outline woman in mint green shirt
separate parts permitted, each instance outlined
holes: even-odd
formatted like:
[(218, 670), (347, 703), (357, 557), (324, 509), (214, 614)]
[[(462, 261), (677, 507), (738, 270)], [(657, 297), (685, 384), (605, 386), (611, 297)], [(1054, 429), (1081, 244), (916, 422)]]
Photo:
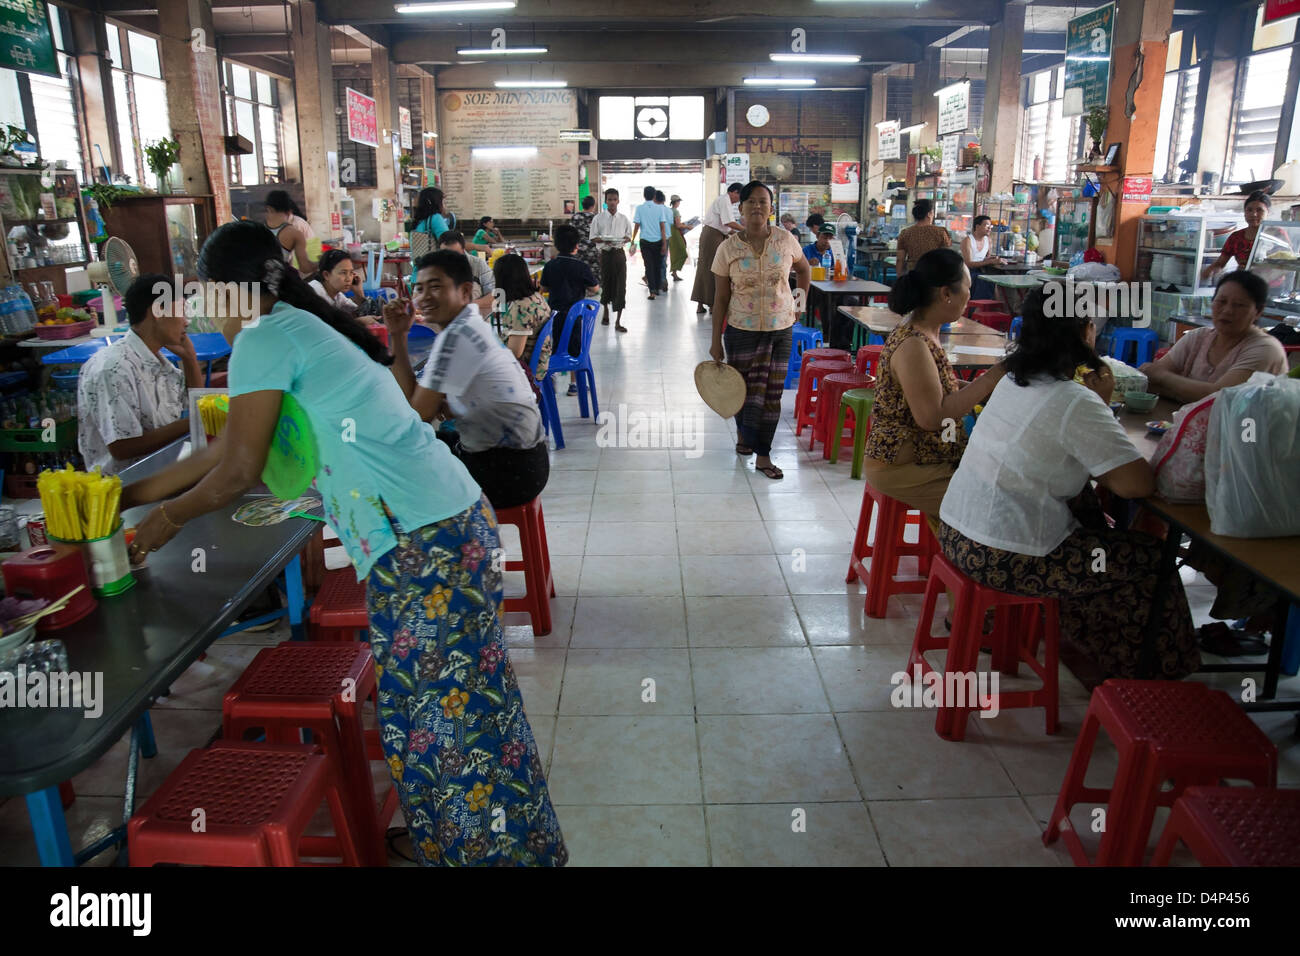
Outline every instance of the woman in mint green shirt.
[(413, 224), (412, 231), (430, 233), (434, 238), (433, 245), (436, 249), (436, 243), (443, 233), (455, 227), (456, 217), (446, 209), (444, 194), (440, 188), (429, 187), (422, 190), (417, 197), (417, 204), (412, 218)]
[(123, 509), (190, 489), (156, 507), (139, 526), (131, 555), (137, 562), (169, 541), (187, 521), (227, 505), (259, 482), (285, 393), (295, 397), (310, 421), (321, 464), (316, 480), (329, 519), (366, 586), (371, 640), (379, 686), (380, 734), (418, 862), (427, 865), (564, 865), (567, 855), (502, 635), (502, 561), (496, 519), (487, 501), (464, 467), (411, 408), (391, 370), (392, 356), (361, 324), (326, 303), (279, 257), (275, 235), (259, 223), (237, 222), (220, 227), (203, 246), (197, 269), (205, 281), (258, 283), (261, 308), (227, 322), (227, 336), (235, 339), (230, 364), (230, 408), (225, 436), (204, 452), (123, 490)]

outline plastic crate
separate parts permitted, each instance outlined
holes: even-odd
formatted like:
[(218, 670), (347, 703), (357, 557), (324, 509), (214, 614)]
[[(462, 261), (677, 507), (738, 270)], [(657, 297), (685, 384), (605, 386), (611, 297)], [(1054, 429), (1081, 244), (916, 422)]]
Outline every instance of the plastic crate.
[(75, 446), (77, 430), (77, 421), (75, 417), (56, 424), (55, 441), (51, 443), (42, 441), (43, 428), (0, 430), (0, 451), (9, 452), (29, 452), (36, 453), (53, 451)]
[(38, 475), (22, 475), (6, 474), (4, 480), (5, 494), (11, 498), (19, 498), (32, 499), (39, 498), (39, 492), (37, 487)]
[(39, 325), (35, 327), (37, 337), (46, 340), (61, 340), (79, 337), (90, 332), (98, 324), (92, 320), (79, 322), (63, 325), (55, 325), (49, 326)]
[(52, 374), (51, 380), (54, 387), (65, 391), (76, 392), (78, 388), (80, 368), (70, 371), (56, 372)]

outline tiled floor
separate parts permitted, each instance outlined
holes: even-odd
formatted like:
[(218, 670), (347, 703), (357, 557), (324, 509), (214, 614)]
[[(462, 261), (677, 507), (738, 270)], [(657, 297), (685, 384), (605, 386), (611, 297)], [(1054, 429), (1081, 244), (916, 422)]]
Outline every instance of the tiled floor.
[[(1082, 686), (1063, 670), (1060, 734), (1044, 736), (1041, 711), (1010, 711), (991, 720), (971, 719), (966, 743), (943, 742), (933, 731), (933, 712), (892, 707), (890, 677), (904, 666), (921, 598), (895, 597), (886, 620), (864, 619), (861, 590), (843, 580), (862, 492), (844, 460), (834, 467), (796, 443), (790, 419), (791, 391), (773, 455), (787, 477), (773, 483), (733, 453), (734, 429), (701, 403), (693, 386), (692, 369), (707, 356), (708, 322), (695, 317), (688, 279), (651, 304), (634, 279), (624, 336), (598, 326), (593, 349), (601, 408), (615, 414), (698, 415), (700, 444), (691, 450), (597, 447), (595, 423), (578, 419), (576, 399), (561, 399), (567, 448), (555, 453), (544, 501), (556, 586), (553, 633), (536, 639), (521, 615), (510, 615), (507, 639), (574, 865), (1069, 865), (1068, 853), (1040, 842), (1087, 704)], [(141, 800), (151, 792), (188, 749), (204, 745), (218, 727), (221, 695), (260, 645), (283, 639), (274, 633), (228, 638), (191, 668), (153, 712), (161, 753), (141, 766)], [(119, 809), (125, 742), (74, 781), (79, 795), (68, 819), (75, 847), (103, 832)], [(0, 804), (0, 862), (32, 863), (35, 856), (22, 800)], [(1279, 747), (1282, 785), (1300, 786), (1300, 755), (1290, 714), (1269, 714), (1256, 719)], [(1088, 780), (1102, 785), (1114, 767), (1114, 750), (1102, 745)], [(1201, 621), (1214, 591), (1195, 585), (1188, 593)], [(1073, 814), (1088, 841), (1086, 807)], [(1231, 675), (1216, 675), (1215, 686), (1241, 686)], [(1283, 692), (1300, 696), (1300, 681), (1291, 680)]]

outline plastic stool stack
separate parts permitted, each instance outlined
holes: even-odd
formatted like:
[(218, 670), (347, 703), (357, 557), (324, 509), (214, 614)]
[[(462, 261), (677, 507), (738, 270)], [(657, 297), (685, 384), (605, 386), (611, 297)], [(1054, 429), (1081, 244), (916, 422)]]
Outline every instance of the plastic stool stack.
[(814, 426), (819, 384), (823, 376), (839, 372), (851, 372), (853, 368), (851, 357), (846, 350), (817, 348), (804, 353), (794, 408), (796, 427), (795, 435), (799, 436), (804, 426)]

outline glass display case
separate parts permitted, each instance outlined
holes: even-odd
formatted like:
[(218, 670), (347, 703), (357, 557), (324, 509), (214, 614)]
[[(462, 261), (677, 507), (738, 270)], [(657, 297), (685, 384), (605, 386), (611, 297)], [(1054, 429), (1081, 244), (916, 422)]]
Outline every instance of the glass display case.
[(1049, 255), (1055, 260), (1068, 260), (1074, 255), (1085, 251), (1095, 242), (1095, 214), (1097, 197), (1083, 197), (1081, 189), (1076, 188), (1060, 197), (1056, 205), (1056, 219), (1054, 237), (1054, 249), (1039, 249), (1040, 255)]
[(355, 198), (344, 196), (339, 199), (341, 237), (345, 243), (359, 242), (359, 238), (356, 228)]
[(4, 232), (8, 266), (14, 280), (22, 283), (52, 281), (57, 292), (66, 293), (66, 268), (85, 264), (88, 258), (80, 196), (75, 174), (68, 172), (56, 172), (51, 180), (43, 178), (43, 171), (0, 167), (0, 227)]
[(1265, 279), (1269, 286), (1269, 303), (1265, 310), (1266, 314), (1274, 314), (1294, 325), (1300, 316), (1300, 222), (1282, 221), (1265, 221), (1259, 228), (1252, 249), (1248, 268)]
[(956, 170), (941, 181), (945, 194), (946, 205), (944, 222), (938, 223), (939, 217), (936, 213), (936, 223), (947, 228), (952, 235), (955, 243), (960, 243), (969, 233), (975, 213), (975, 170)]
[(1155, 291), (1191, 295), (1204, 287), (1208, 295), (1208, 284), (1199, 278), (1201, 270), (1218, 258), (1229, 235), (1244, 226), (1240, 213), (1219, 212), (1202, 215), (1141, 216), (1135, 267), (1134, 281), (1151, 282)]
[(211, 196), (141, 195), (121, 198), (107, 211), (101, 211), (108, 234), (122, 239), (130, 245), (137, 258), (140, 271), (182, 276), (185, 281), (197, 280), (197, 253), (212, 230), (215, 215)]
[[(1035, 212), (1031, 187), (1021, 183), (1014, 183), (1011, 192), (998, 194), (984, 193), (977, 198), (978, 214), (991, 217), (994, 243), (993, 254), (1008, 258), (1023, 255), (1024, 249), (1017, 253), (1017, 239), (1026, 236), (1032, 227), (1032, 218)], [(1045, 254), (1043, 250), (1039, 250), (1040, 255)]]

